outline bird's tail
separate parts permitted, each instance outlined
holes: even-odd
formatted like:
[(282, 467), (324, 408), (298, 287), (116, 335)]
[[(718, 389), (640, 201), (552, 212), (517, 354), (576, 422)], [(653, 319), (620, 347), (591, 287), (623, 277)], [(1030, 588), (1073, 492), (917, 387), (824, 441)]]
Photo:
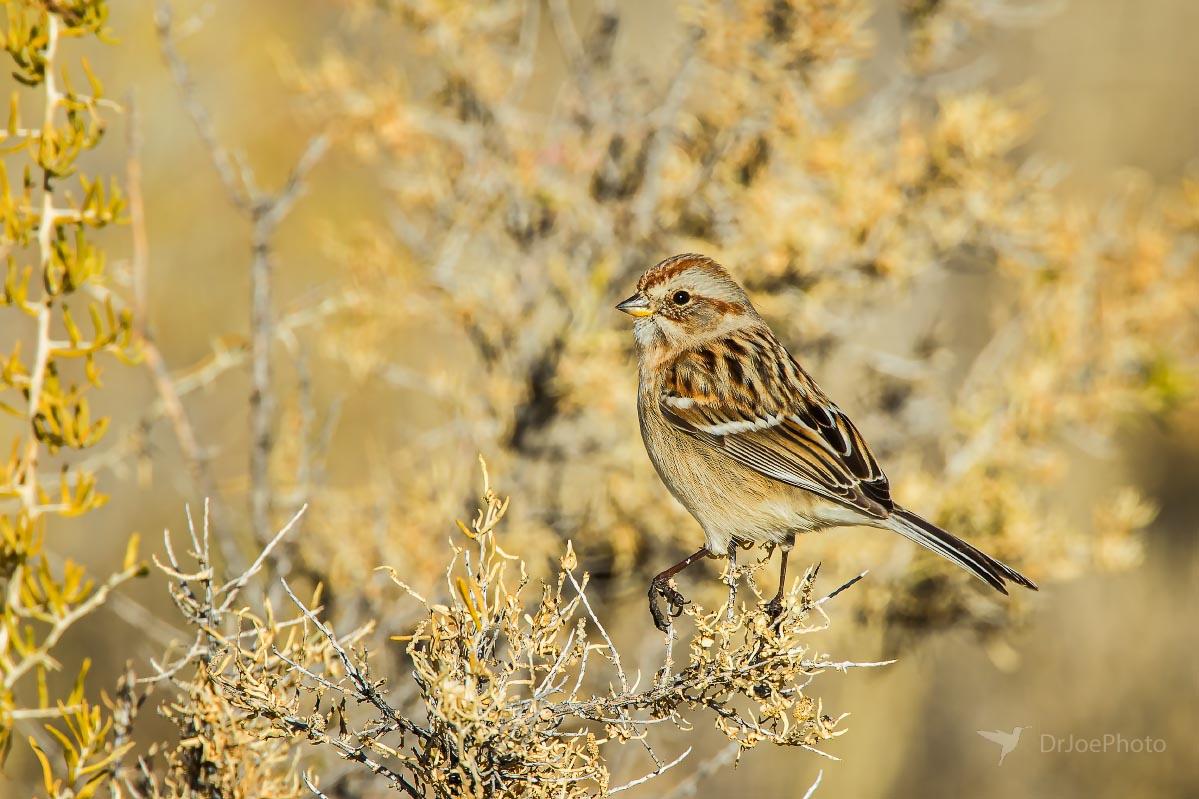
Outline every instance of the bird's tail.
[(1008, 580), (1037, 591), (1037, 586), (1029, 579), (1005, 564), (981, 551), (965, 541), (942, 529), (916, 514), (897, 505), (885, 522), (887, 527), (914, 542), (944, 557), (970, 572), (1003, 594), (1007, 594), (1006, 584)]

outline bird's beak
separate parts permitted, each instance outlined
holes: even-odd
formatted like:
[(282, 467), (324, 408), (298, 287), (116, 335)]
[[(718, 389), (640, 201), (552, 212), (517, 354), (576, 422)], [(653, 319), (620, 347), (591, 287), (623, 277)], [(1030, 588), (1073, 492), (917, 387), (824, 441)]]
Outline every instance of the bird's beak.
[(635, 294), (614, 307), (617, 309), (637, 318), (649, 317), (652, 313), (648, 300), (643, 296), (639, 294)]

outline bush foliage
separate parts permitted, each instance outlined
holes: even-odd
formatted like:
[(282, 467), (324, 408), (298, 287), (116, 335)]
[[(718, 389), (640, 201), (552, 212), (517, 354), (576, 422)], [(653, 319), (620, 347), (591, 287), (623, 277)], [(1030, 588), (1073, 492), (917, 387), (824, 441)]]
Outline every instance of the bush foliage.
[[(617, 597), (699, 541), (696, 527), (659, 485), (636, 437), (631, 335), (611, 308), (647, 266), (677, 251), (705, 251), (729, 266), (775, 329), (858, 421), (891, 473), (898, 497), (1043, 583), (1135, 565), (1153, 509), (1130, 486), (1113, 489), (1084, 520), (1060, 502), (1078, 461), (1107, 451), (1128, 419), (1169, 413), (1190, 400), (1198, 345), (1192, 300), (1199, 292), (1199, 182), (1161, 188), (1133, 179), (1111, 198), (1075, 197), (1058, 185), (1059, 168), (1029, 150), (1038, 107), (1031, 91), (988, 88), (969, 67), (980, 36), (1023, 15), (1001, 3), (840, 0), (689, 0), (649, 47), (612, 0), (581, 8), (562, 0), (498, 0), (484, 7), (419, 0), (329, 0), (340, 26), (323, 50), (284, 50), (276, 59), (309, 142), (277, 192), (260, 189), (253, 168), (221, 137), (180, 38), (214, 33), (164, 0), (153, 11), (165, 71), (233, 209), (248, 221), (249, 336), (220, 336), (200, 362), (168, 365), (147, 324), (145, 213), (135, 104), (107, 99), (82, 47), (123, 48), (104, 0), (4, 0), (3, 39), (16, 85), (0, 147), (4, 328), (13, 340), (0, 360), (0, 405), (11, 421), (12, 454), (0, 470), (0, 746), (28, 739), (41, 794), (52, 797), (333, 796), (611, 796), (664, 776), (682, 797), (712, 770), (765, 743), (819, 752), (842, 731), (813, 690), (858, 663), (829, 656), (818, 643), (833, 606), (894, 632), (965, 626), (996, 639), (1026, 610), (970, 590), (963, 575), (880, 537), (812, 543), (827, 575), (886, 564), (830, 606), (811, 569), (793, 583), (777, 626), (747, 596), (726, 598), (712, 579), (648, 669), (610, 633)], [(54, 535), (69, 524), (91, 532), (106, 491), (137, 491), (109, 466), (147, 460), (146, 436), (166, 421), (204, 514), (154, 555), (170, 607), (122, 606), (173, 625), (179, 640), (159, 657), (114, 663), (112, 653), (63, 651), (63, 636), (147, 570), (127, 530), (93, 530), (122, 566), (102, 579), (57, 552)], [(318, 168), (328, 151), (364, 168), (383, 207), (356, 226), (324, 226), (312, 242), (339, 279), (283, 314), (272, 297), (279, 227), (299, 200), (328, 188)], [(341, 469), (330, 455), (339, 415), (312, 387), (323, 374), (352, 393), (382, 391), (397, 418), (379, 423), (385, 450)], [(247, 436), (199, 415), (198, 391), (243, 370), (249, 379)], [(94, 416), (88, 399), (143, 366), (159, 395), (152, 407)], [(470, 500), (478, 451), (516, 499), (509, 508), (486, 478), (478, 515), (439, 542)], [(700, 719), (728, 737), (727, 749), (698, 759), (684, 743)], [(126, 184), (87, 174), (100, 147), (127, 160)], [(86, 680), (92, 657), (122, 675), (105, 691)], [(216, 450), (244, 453), (245, 473), (215, 473)], [(125, 148), (104, 135), (117, 116), (133, 130)], [(106, 251), (127, 234), (131, 258), (114, 266)], [(970, 323), (980, 341), (960, 340), (955, 326)], [(167, 732), (146, 723), (147, 709), (170, 723)]]

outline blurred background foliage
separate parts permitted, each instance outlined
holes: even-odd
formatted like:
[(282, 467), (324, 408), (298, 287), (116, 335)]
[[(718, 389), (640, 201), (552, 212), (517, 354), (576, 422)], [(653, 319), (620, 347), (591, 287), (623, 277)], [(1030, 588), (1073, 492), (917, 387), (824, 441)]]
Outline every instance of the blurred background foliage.
[[(474, 505), (479, 451), (512, 501), (507, 542), (540, 576), (570, 539), (618, 638), (643, 659), (658, 649), (644, 610), (645, 579), (697, 543), (700, 531), (658, 484), (637, 436), (631, 334), (611, 306), (660, 258), (689, 249), (717, 257), (745, 284), (763, 315), (874, 444), (902, 499), (1038, 580), (1041, 594), (999, 602), (947, 566), (868, 530), (801, 542), (830, 588), (868, 567), (871, 576), (846, 597), (829, 646), (865, 658), (900, 657), (894, 668), (827, 686), (826, 698), (855, 713), (830, 765), (797, 752), (756, 750), (700, 790), (801, 796), (820, 766), (827, 771), (818, 796), (943, 794), (966, 782), (973, 794), (1194, 795), (1199, 774), (1192, 762), (1196, 591), (1195, 522), (1199, 173), (1194, 171), (1198, 55), (1188, 41), (1199, 15), (1192, 3), (863, 0), (656, 3), (519, 0), (482, 5), (411, 0), (257, 0), (253, 3), (179, 1), (114, 3), (101, 21), (98, 2), (8, 3), (7, 33), (20, 114), (5, 136), (5, 247), (13, 260), (1, 351), (20, 353), (5, 371), (6, 432), (19, 443), (4, 479), (6, 580), (80, 560), (99, 581), (140, 570), (128, 536), (179, 525), (181, 505), (210, 495), (225, 560), (243, 568), (275, 528), (309, 502), (297, 534), (276, 550), (279, 571), (324, 588), (329, 615), (350, 628), (393, 613), (394, 587), (372, 570), (389, 564), (418, 592), (444, 591), (445, 538)], [(69, 442), (37, 420), (27, 393), (40, 313), (64, 320), (54, 281), (94, 241), (107, 258), (88, 267), (76, 315), (85, 338), (143, 366), (112, 365), (75, 341), (59, 354), (105, 367), (103, 389), (58, 404), (108, 422), (102, 441), (82, 430)], [(67, 697), (87, 656), (89, 698), (176, 636), (160, 579), (133, 582), (59, 642), (49, 695)], [(83, 35), (63, 37), (62, 64), (84, 92), (84, 57), (110, 102), (63, 101), (65, 155), (25, 136), (44, 115), (47, 92), (18, 20), (68, 8)], [(1155, 755), (1039, 754), (1039, 734), (1091, 736), (1163, 737), (1169, 748)], [(67, 157), (80, 173), (51, 182), (64, 205), (94, 219), (39, 234), (42, 177)], [(997, 772), (992, 747), (973, 732), (1029, 724), (1031, 737)], [(33, 684), (0, 699), (23, 740), (43, 703)], [(20, 796), (42, 781), (36, 759), (17, 745), (6, 777)], [(59, 504), (29, 488), (33, 468), (75, 491)], [(721, 590), (714, 566), (683, 581), (683, 592), (706, 598)], [(137, 739), (144, 744), (171, 732), (146, 712)], [(8, 616), (47, 599), (36, 592), (5, 605)], [(89, 302), (101, 311), (98, 331), (82, 322)]]

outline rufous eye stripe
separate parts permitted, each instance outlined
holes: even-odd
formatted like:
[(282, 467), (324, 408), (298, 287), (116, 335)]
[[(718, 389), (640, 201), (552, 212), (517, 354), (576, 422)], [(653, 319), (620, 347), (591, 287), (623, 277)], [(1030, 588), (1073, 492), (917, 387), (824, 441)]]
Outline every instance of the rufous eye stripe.
[(707, 297), (697, 297), (696, 300), (703, 302), (711, 306), (717, 310), (723, 315), (738, 315), (744, 313), (744, 309), (737, 305), (723, 300)]

